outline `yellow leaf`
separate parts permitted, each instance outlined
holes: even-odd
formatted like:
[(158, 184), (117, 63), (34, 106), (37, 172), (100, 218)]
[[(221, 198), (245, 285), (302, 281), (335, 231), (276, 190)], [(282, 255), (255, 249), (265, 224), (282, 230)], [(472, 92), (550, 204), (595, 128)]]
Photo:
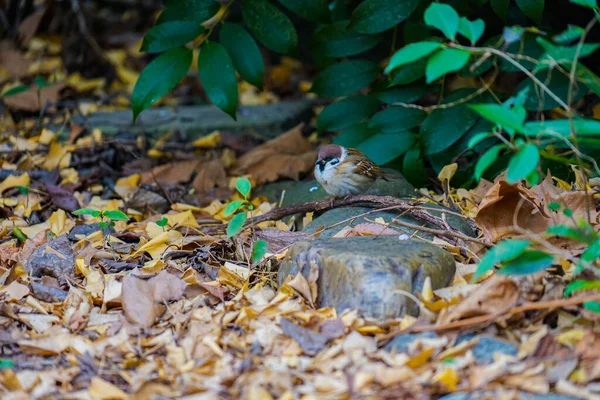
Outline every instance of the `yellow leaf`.
[(249, 389), (247, 400), (272, 400), (273, 398), (270, 394), (269, 392), (262, 388), (253, 386)]
[(203, 210), (202, 208), (186, 204), (180, 203), (176, 203), (171, 206), (171, 207), (174, 211), (178, 211), (181, 212), (191, 210), (189, 211), (196, 212), (202, 212)]
[(50, 230), (57, 236), (68, 233), (75, 225), (75, 222), (72, 220), (67, 218), (65, 211), (60, 209), (52, 213), (48, 220), (51, 223)]
[(424, 301), (429, 302), (431, 302), (434, 297), (434, 295), (433, 291), (430, 277), (428, 275), (425, 280), (422, 288), (421, 295)]
[(29, 238), (31, 238), (35, 236), (39, 233), (43, 231), (49, 230), (51, 227), (51, 223), (48, 221), (45, 222), (27, 227), (21, 227), (20, 230)]
[(200, 227), (194, 216), (191, 210), (187, 211), (172, 215), (166, 215), (168, 222), (171, 227), (188, 227), (195, 228)]
[(221, 136), (220, 131), (217, 130), (207, 135), (199, 138), (193, 142), (193, 147), (203, 149), (208, 149), (213, 148), (219, 145), (221, 141)]
[(66, 168), (68, 169), (63, 169), (60, 171), (60, 175), (62, 179), (60, 183), (61, 185), (70, 184), (74, 184), (78, 182), (79, 180), (78, 172), (76, 169), (72, 168)]
[(107, 400), (114, 400), (127, 399), (128, 395), (120, 389), (114, 385), (108, 382), (97, 376), (96, 376), (91, 379), (91, 383), (88, 389), (89, 394), (92, 398), (96, 399)]
[(454, 392), (459, 380), (457, 372), (451, 368), (447, 368), (437, 374), (433, 378), (433, 382), (438, 382), (443, 384), (447, 388), (449, 392)]
[(452, 178), (456, 172), (458, 167), (457, 163), (455, 163), (444, 166), (438, 175), (438, 180), (441, 182), (447, 181), (449, 182)]
[(118, 179), (115, 184), (114, 191), (125, 200), (129, 200), (132, 195), (134, 194), (137, 189), (140, 182), (141, 178), (140, 174), (134, 174), (129, 176)]
[(25, 173), (19, 176), (10, 175), (0, 183), (0, 194), (6, 190), (12, 188), (19, 186), (25, 187), (30, 184), (30, 179), (29, 174)]
[(155, 274), (161, 271), (166, 265), (162, 260), (158, 259), (150, 261), (149, 261), (145, 263), (141, 270), (149, 274)]
[(67, 168), (70, 163), (71, 153), (68, 152), (67, 148), (56, 142), (51, 144), (48, 154), (43, 164), (43, 168), (50, 171), (58, 167), (63, 168)]
[(559, 334), (556, 338), (556, 341), (568, 347), (573, 348), (585, 335), (585, 331), (576, 329)]
[(411, 368), (414, 369), (418, 368), (424, 365), (425, 365), (435, 350), (434, 346), (429, 348), (425, 349), (420, 353), (413, 357), (409, 359), (406, 365)]
[(46, 145), (48, 145), (53, 141), (55, 137), (55, 133), (45, 128), (44, 128), (39, 138), (39, 143)]
[(357, 328), (358, 332), (364, 335), (369, 334), (376, 334), (385, 333), (384, 329), (378, 326), (372, 325), (366, 325), (368, 326), (364, 326)]

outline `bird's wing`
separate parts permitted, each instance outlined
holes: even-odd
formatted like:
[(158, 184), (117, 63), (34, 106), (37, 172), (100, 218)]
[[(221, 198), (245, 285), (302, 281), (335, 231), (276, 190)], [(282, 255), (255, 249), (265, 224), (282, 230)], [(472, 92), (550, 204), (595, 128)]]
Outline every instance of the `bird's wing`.
[(361, 175), (369, 177), (374, 179), (381, 178), (385, 179), (386, 174), (372, 161), (361, 152), (355, 149), (347, 149), (348, 154), (347, 158), (355, 164), (355, 172)]

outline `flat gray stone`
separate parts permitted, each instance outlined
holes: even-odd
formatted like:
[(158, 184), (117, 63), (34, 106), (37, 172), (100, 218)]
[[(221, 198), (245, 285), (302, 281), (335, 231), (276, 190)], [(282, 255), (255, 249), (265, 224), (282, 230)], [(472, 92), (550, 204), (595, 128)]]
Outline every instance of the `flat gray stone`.
[(105, 136), (113, 136), (122, 131), (126, 131), (135, 134), (142, 132), (151, 137), (157, 137), (168, 131), (177, 130), (184, 140), (192, 140), (210, 133), (215, 130), (220, 130), (250, 135), (264, 141), (272, 138), (292, 128), (302, 122), (308, 122), (312, 116), (312, 103), (307, 100), (299, 100), (272, 104), (239, 107), (236, 121), (219, 109), (211, 105), (189, 106), (183, 106), (175, 109), (163, 108), (150, 108), (141, 113), (134, 126), (131, 110), (91, 113), (85, 120), (78, 116), (73, 117), (72, 122), (86, 125), (91, 128), (100, 128)]
[(419, 333), (413, 334), (408, 333), (399, 335), (393, 338), (384, 348), (386, 350), (392, 352), (400, 353), (408, 351), (411, 344), (415, 341), (419, 339), (425, 338), (432, 339), (437, 337), (437, 334), (433, 332), (423, 332)]
[(455, 274), (455, 261), (449, 253), (434, 245), (416, 240), (401, 240), (396, 236), (382, 236), (380, 237), (319, 238), (294, 244), (290, 249), (279, 270), (278, 279), (280, 286), (288, 276), (295, 276), (299, 271), (307, 278), (312, 264), (319, 268), (317, 307), (334, 307), (340, 312), (346, 309), (357, 309), (361, 315), (374, 318), (396, 318), (408, 313), (415, 316), (418, 312), (418, 305), (398, 291), (413, 293), (420, 292), (425, 278), (429, 276), (434, 290), (446, 286)]
[(507, 355), (516, 356), (518, 352), (517, 347), (506, 341), (485, 335), (477, 336), (473, 334), (469, 334), (467, 335), (463, 335), (458, 338), (456, 343), (457, 345), (465, 341), (471, 340), (476, 337), (478, 338), (478, 342), (472, 349), (473, 354), (478, 364), (486, 364), (494, 362), (494, 353), (501, 353)]
[(57, 278), (62, 285), (66, 280), (65, 276), (73, 277), (74, 273), (74, 256), (72, 251), (71, 244), (66, 235), (62, 235), (36, 248), (27, 262), (24, 266), (25, 270), (34, 277), (39, 277), (47, 275)]

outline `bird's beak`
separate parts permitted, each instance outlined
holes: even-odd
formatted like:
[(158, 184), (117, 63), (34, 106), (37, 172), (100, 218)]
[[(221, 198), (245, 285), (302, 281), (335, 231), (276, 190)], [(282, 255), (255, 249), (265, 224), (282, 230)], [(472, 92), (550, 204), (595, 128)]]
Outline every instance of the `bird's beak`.
[(315, 165), (325, 165), (326, 163), (326, 161), (324, 159), (320, 158), (318, 158), (315, 163)]

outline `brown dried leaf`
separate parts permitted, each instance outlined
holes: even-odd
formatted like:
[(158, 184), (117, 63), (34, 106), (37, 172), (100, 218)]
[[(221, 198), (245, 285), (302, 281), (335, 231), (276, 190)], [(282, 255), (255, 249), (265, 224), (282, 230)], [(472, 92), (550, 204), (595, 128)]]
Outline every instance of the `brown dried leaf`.
[(0, 42), (0, 66), (4, 67), (13, 77), (20, 77), (26, 75), (31, 62), (30, 60), (26, 59), (22, 52), (15, 48), (15, 47), (11, 41), (7, 40)]
[(286, 319), (281, 319), (280, 323), (285, 335), (297, 341), (307, 355), (314, 355), (324, 348), (329, 339), (329, 338), (320, 333), (296, 324)]
[(438, 325), (442, 325), (465, 318), (486, 315), (496, 315), (504, 313), (516, 305), (519, 298), (519, 289), (516, 283), (510, 278), (498, 276), (495, 276), (485, 281), (464, 300), (455, 306), (449, 309), (447, 313), (441, 314), (436, 323)]
[(40, 106), (44, 107), (46, 103), (55, 104), (59, 99), (60, 93), (65, 86), (63, 83), (59, 83), (40, 89), (41, 95), (40, 99), (42, 104), (38, 103), (37, 87), (32, 87), (26, 91), (15, 95), (4, 98), (4, 101), (7, 106), (12, 109), (31, 112), (40, 111)]
[(298, 126), (270, 141), (258, 147), (247, 153), (238, 160), (238, 164), (233, 173), (235, 175), (241, 175), (250, 174), (255, 178), (258, 184), (275, 181), (280, 178), (289, 178), (297, 180), (302, 173), (307, 173), (313, 169), (316, 156), (313, 146), (307, 139), (302, 136), (302, 124)]
[(227, 187), (228, 181), (226, 170), (222, 160), (218, 158), (207, 162), (202, 163), (197, 166), (197, 174), (192, 183), (192, 185), (196, 190), (197, 193), (203, 193), (215, 187)]
[(158, 182), (169, 184), (184, 183), (189, 181), (197, 167), (204, 161), (193, 158), (192, 160), (188, 160), (159, 165), (153, 168), (152, 172), (148, 171), (141, 174), (141, 184), (150, 184), (155, 183), (155, 178)]

